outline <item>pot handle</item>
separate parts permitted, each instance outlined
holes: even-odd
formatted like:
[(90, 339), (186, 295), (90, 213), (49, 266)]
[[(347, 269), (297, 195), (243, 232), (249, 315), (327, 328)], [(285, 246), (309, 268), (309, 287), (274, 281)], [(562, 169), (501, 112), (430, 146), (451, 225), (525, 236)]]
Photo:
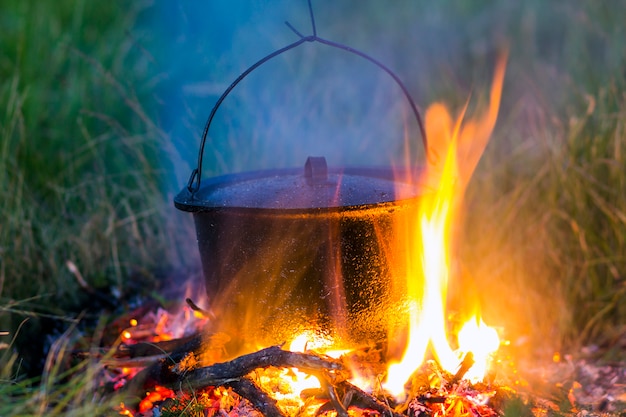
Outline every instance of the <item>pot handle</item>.
[(332, 41), (317, 36), (316, 28), (310, 1), (309, 2), (309, 8), (311, 19), (313, 34), (305, 37), (288, 22), (284, 22), (300, 39), (266, 56), (255, 63), (243, 72), (221, 95), (212, 109), (209, 116), (203, 131), (199, 152), (197, 166), (192, 172), (187, 185), (187, 188), (193, 198), (194, 194), (200, 189), (203, 156), (209, 129), (212, 121), (220, 105), (228, 95), (247, 75), (260, 66), (273, 58), (306, 42), (316, 42), (348, 52), (359, 56), (369, 61), (387, 73), (396, 83), (402, 91), (410, 105), (418, 125), (422, 139), (423, 144), (426, 154), (428, 150), (426, 133), (421, 116), (415, 103), (408, 90), (398, 76), (386, 66), (374, 58), (360, 51), (348, 46)]

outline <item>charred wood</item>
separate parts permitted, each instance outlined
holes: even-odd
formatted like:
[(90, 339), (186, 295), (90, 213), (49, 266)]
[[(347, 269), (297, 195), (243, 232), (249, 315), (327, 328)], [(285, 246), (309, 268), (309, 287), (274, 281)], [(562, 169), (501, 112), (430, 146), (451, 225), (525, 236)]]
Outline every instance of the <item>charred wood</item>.
[(184, 389), (192, 390), (209, 386), (222, 385), (228, 380), (244, 376), (256, 369), (272, 366), (277, 367), (294, 367), (306, 371), (333, 370), (342, 370), (343, 366), (340, 362), (313, 354), (307, 354), (282, 350), (280, 346), (274, 346), (252, 353), (241, 356), (230, 361), (188, 371), (179, 375), (179, 380), (184, 380)]
[(118, 358), (128, 357), (129, 358), (135, 358), (167, 354), (179, 350), (183, 350), (196, 347), (198, 346), (198, 340), (202, 341), (203, 337), (199, 335), (193, 335), (173, 340), (149, 343), (147, 342), (140, 342), (132, 345), (122, 344), (116, 351), (114, 356)]
[(475, 363), (472, 352), (468, 352), (465, 356), (458, 370), (449, 382), (448, 385), (451, 386), (457, 383), (462, 380), (465, 375), (474, 364)]
[(285, 416), (278, 407), (276, 401), (267, 394), (261, 389), (251, 380), (245, 377), (238, 379), (233, 379), (223, 384), (232, 389), (236, 393), (242, 397), (247, 399), (252, 405), (256, 409), (265, 416), (273, 416), (280, 417)]
[(215, 318), (215, 316), (211, 311), (207, 310), (204, 309), (200, 307), (190, 298), (186, 298), (185, 302), (186, 302), (189, 307), (194, 311), (200, 313), (203, 317), (208, 318)]
[(359, 406), (359, 408), (370, 409), (378, 412), (384, 416), (401, 417), (401, 415), (392, 410), (387, 404), (379, 400), (375, 397), (362, 390), (348, 381), (342, 381), (336, 386), (343, 394), (344, 398), (349, 398), (349, 405)]

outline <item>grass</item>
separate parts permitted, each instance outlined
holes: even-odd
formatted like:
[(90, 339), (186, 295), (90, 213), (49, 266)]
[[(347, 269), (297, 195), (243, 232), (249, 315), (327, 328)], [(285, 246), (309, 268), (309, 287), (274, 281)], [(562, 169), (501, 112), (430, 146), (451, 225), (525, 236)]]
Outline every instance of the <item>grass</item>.
[[(112, 402), (92, 395), (98, 363), (85, 362), (70, 370), (83, 376), (65, 384), (64, 369), (56, 365), (70, 345), (68, 327), (74, 330), (83, 309), (88, 317), (99, 315), (103, 307), (95, 304), (66, 265), (72, 260), (90, 285), (122, 304), (125, 294), (150, 290), (160, 269), (180, 268), (189, 263), (189, 218), (172, 216), (168, 183), (174, 169), (162, 160), (178, 158), (171, 150), (172, 138), (160, 124), (165, 105), (158, 93), (163, 83), (170, 83), (154, 28), (145, 24), (155, 15), (154, 5), (59, 0), (53, 4), (29, 1), (8, 1), (1, 6), (0, 109), (0, 329), (10, 336), (0, 336), (2, 380), (0, 415), (87, 414), (111, 409)], [(508, 43), (511, 54), (500, 121), (467, 195), (467, 214), (460, 256), (482, 291), (485, 314), (519, 337), (530, 336), (553, 348), (571, 349), (591, 342), (611, 348), (623, 333), (626, 311), (626, 125), (624, 10), (592, 2), (547, 5), (537, 0), (521, 4), (506, 1), (490, 7), (478, 1), (454, 9), (445, 1), (424, 10), (412, 5), (382, 10), (377, 2), (363, 2), (359, 14), (343, 3), (318, 17), (322, 33), (370, 52), (369, 45), (383, 44), (377, 53), (406, 79), (421, 106), (439, 97), (461, 105), (473, 87), (488, 79), (499, 37)], [(224, 63), (234, 51), (214, 55), (222, 60), (200, 62), (194, 72), (199, 79), (225, 79)], [(186, 134), (196, 139), (208, 111), (205, 107), (190, 108)], [(56, 348), (47, 347), (41, 333), (55, 334)], [(350, 41), (349, 28), (370, 28)], [(35, 379), (23, 379), (43, 365), (45, 373)], [(50, 351), (47, 362), (40, 364), (42, 350)], [(390, 54), (395, 47), (408, 54)]]
[(18, 359), (16, 354), (11, 355), (9, 350), (4, 350), (4, 355), (0, 359), (6, 365), (0, 374), (0, 394), (4, 400), (0, 404), (0, 415), (15, 416), (59, 415), (83, 416), (96, 414), (109, 415), (120, 405), (123, 399), (119, 396), (105, 396), (102, 389), (102, 366), (98, 360), (84, 360), (77, 363), (72, 363), (72, 350), (75, 346), (77, 333), (75, 326), (70, 326), (67, 331), (60, 335), (51, 346), (45, 362), (44, 371), (40, 377), (27, 380), (21, 380), (11, 373), (12, 363)]
[[(166, 236), (173, 230), (171, 221), (163, 214), (170, 206), (161, 188), (164, 171), (161, 163), (164, 135), (155, 123), (158, 118), (152, 99), (156, 73), (153, 57), (141, 46), (141, 33), (133, 27), (142, 9), (114, 3), (97, 5), (86, 2), (64, 1), (49, 6), (32, 2), (9, 2), (3, 5), (2, 24), (7, 30), (2, 42), (0, 99), (2, 103), (0, 162), (0, 196), (3, 220), (0, 229), (0, 327), (13, 335), (25, 316), (31, 319), (16, 336), (23, 370), (31, 372), (39, 367), (46, 334), (63, 330), (64, 320), (86, 310), (97, 317), (100, 309), (66, 266), (67, 261), (74, 262), (90, 286), (110, 296), (114, 304), (128, 294), (151, 288), (155, 283), (154, 274), (161, 268), (176, 264), (176, 236)], [(128, 278), (134, 274), (142, 278), (143, 285)]]
[[(479, 173), (470, 195), (466, 254), (477, 276), (482, 277), (486, 289), (484, 304), (491, 307), (504, 323), (517, 323), (518, 333), (536, 337), (535, 344), (547, 343), (555, 349), (593, 344), (613, 347), (623, 332), (623, 303), (626, 292), (624, 281), (626, 222), (624, 216), (626, 201), (624, 194), (626, 162), (624, 158), (625, 143), (623, 134), (626, 105), (622, 92), (613, 83), (589, 98), (587, 109), (567, 120), (567, 124), (555, 127), (542, 126), (533, 142), (523, 140), (505, 156), (495, 147), (484, 157), (485, 170)], [(498, 302), (504, 293), (506, 305)]]
[[(625, 10), (585, 5), (549, 8), (545, 13), (560, 12), (550, 25), (537, 23), (533, 33), (526, 33), (522, 24), (511, 50), (533, 51), (534, 58), (512, 55), (508, 86), (518, 101), (509, 102), (470, 191), (466, 256), (488, 288), (486, 304), (493, 304), (494, 314), (518, 327), (518, 334), (534, 335), (534, 343), (572, 350), (585, 344), (614, 346), (623, 333), (626, 259), (626, 197), (624, 193), (626, 177), (624, 122), (626, 103), (624, 76), (626, 61), (620, 20)], [(542, 32), (557, 45), (544, 40), (539, 51), (527, 43)], [(502, 293), (508, 305), (501, 305)]]

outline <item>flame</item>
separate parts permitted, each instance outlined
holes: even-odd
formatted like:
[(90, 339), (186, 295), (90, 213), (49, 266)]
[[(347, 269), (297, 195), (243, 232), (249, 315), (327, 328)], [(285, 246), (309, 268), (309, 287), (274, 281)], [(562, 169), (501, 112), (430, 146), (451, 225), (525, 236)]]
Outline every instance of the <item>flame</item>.
[[(291, 393), (286, 395), (298, 398), (301, 392), (306, 389), (320, 388), (320, 384), (318, 379), (298, 370), (295, 367), (290, 369), (283, 369), (281, 372), (281, 377), (290, 387)], [(289, 346), (289, 350), (293, 352), (305, 352), (312, 347), (310, 345), (322, 346), (325, 345), (325, 341), (319, 339), (313, 338), (313, 335), (307, 332), (303, 332), (292, 340)]]
[(500, 343), (499, 337), (496, 330), (486, 325), (483, 320), (475, 316), (467, 322), (459, 332), (457, 336), (459, 347), (458, 351), (463, 354), (470, 352), (473, 354), (474, 364), (470, 370), (466, 373), (465, 377), (473, 382), (477, 382), (483, 379), (487, 372), (492, 355), (498, 350)]
[[(402, 398), (405, 383), (411, 375), (423, 362), (429, 345), (442, 368), (452, 373), (456, 371), (460, 364), (459, 352), (473, 352), (476, 363), (471, 370), (473, 377), (480, 379), (486, 370), (486, 362), (494, 344), (496, 350), (498, 343), (495, 331), (486, 327), (480, 318), (472, 318), (463, 329), (463, 345), (456, 351), (449, 346), (446, 322), (446, 303), (448, 279), (450, 275), (450, 253), (453, 233), (463, 193), (486, 145), (496, 122), (500, 101), (504, 76), (506, 57), (503, 56), (497, 63), (487, 111), (473, 120), (464, 120), (467, 103), (454, 123), (444, 103), (436, 103), (430, 106), (425, 113), (425, 124), (428, 140), (428, 161), (421, 180), (426, 188), (433, 190), (421, 197), (418, 212), (413, 218), (404, 220), (412, 223), (398, 225), (398, 231), (409, 230), (409, 234), (403, 244), (410, 249), (407, 255), (406, 289), (408, 301), (408, 342), (401, 361), (389, 365), (385, 388), (394, 395)], [(485, 334), (489, 335), (490, 345), (487, 349), (474, 343), (483, 338)], [(474, 322), (474, 328), (468, 327)]]
[[(274, 389), (272, 395), (278, 402), (279, 407), (289, 408), (290, 404), (298, 406), (296, 408), (304, 406), (304, 402), (301, 397), (301, 393), (306, 390), (321, 389), (320, 380), (293, 367), (279, 370), (278, 374), (268, 373), (262, 373), (258, 376), (262, 386), (271, 387), (275, 387), (279, 385), (281, 389)], [(288, 350), (294, 352), (301, 352), (314, 351), (336, 359), (352, 351), (351, 349), (344, 349), (337, 347), (335, 342), (329, 335), (323, 335), (310, 331), (305, 331), (297, 335), (289, 344)], [(362, 389), (371, 391), (372, 382), (357, 373), (357, 369), (352, 369), (353, 378), (349, 381)]]

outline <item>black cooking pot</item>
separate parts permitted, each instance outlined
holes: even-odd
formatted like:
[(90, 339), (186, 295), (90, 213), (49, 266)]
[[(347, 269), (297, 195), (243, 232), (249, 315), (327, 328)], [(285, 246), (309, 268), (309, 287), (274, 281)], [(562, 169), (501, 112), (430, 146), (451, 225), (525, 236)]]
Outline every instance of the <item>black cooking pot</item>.
[(209, 117), (200, 148), (198, 166), (192, 173), (188, 186), (175, 197), (175, 207), (193, 213), (207, 291), (212, 308), (217, 313), (216, 330), (222, 330), (247, 341), (264, 344), (285, 341), (304, 329), (333, 333), (333, 337), (356, 342), (368, 342), (384, 340), (389, 322), (406, 313), (403, 280), (393, 280), (394, 273), (402, 275), (401, 248), (392, 247), (394, 225), (401, 217), (415, 214), (419, 190), (413, 185), (396, 181), (391, 168), (328, 168), (324, 157), (308, 157), (304, 168), (258, 171), (215, 177), (201, 182), (202, 157), (209, 127), (217, 109), (228, 93), (251, 71), (269, 59), (306, 41), (315, 41), (355, 53), (378, 65), (396, 80), (410, 103), (423, 135), (423, 128), (416, 107), (403, 84), (390, 70), (371, 58), (350, 48), (314, 36), (306, 37), (259, 61), (239, 77), (218, 100)]

